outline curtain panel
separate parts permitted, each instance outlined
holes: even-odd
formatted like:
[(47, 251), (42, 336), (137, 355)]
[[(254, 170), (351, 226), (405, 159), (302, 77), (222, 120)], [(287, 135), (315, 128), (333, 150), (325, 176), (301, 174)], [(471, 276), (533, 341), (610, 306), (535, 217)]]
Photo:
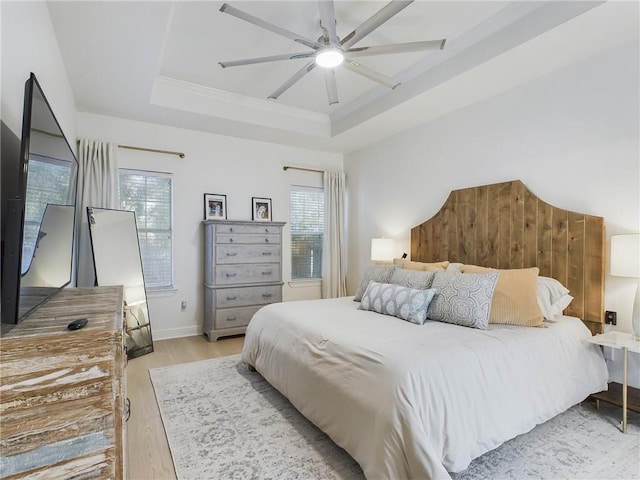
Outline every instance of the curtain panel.
[(79, 183), (76, 216), (77, 220), (78, 248), (77, 286), (95, 286), (95, 274), (87, 215), (87, 207), (91, 207), (115, 209), (119, 209), (119, 197), (118, 186), (119, 182), (117, 157), (115, 144), (93, 140), (81, 139), (78, 146), (79, 166)]
[(345, 227), (344, 198), (345, 194), (345, 174), (341, 172), (324, 171), (324, 191), (325, 217), (323, 251), (322, 288), (322, 298), (332, 298), (346, 296)]

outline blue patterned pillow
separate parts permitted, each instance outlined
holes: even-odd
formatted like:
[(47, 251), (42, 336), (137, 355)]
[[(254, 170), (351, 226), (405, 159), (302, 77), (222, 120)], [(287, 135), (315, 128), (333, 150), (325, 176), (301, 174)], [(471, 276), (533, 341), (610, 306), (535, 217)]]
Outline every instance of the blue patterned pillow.
[(389, 282), (388, 283), (394, 284), (416, 289), (426, 289), (431, 287), (435, 272), (431, 271), (422, 271), (406, 269), (396, 269), (393, 273)]
[(432, 286), (437, 292), (429, 307), (428, 318), (433, 320), (486, 330), (488, 327), (493, 295), (498, 278), (498, 272), (483, 274), (444, 272), (436, 272)]
[(435, 293), (434, 289), (414, 289), (398, 285), (383, 283), (379, 283), (371, 280), (368, 285), (358, 308), (396, 317), (422, 326), (426, 320), (428, 307)]
[(370, 280), (382, 283), (389, 283), (389, 282), (394, 271), (399, 269), (399, 266), (395, 265), (378, 265), (374, 266), (370, 266), (363, 276), (354, 297), (354, 301), (361, 301), (363, 295), (368, 285)]

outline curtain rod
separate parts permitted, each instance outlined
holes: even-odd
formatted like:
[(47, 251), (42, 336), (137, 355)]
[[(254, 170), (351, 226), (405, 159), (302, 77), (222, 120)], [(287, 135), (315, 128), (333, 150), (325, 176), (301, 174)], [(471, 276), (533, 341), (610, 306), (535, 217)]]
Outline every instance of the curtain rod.
[(323, 170), (307, 168), (302, 167), (290, 166), (283, 166), (283, 170), (286, 171), (289, 169), (296, 170), (312, 172), (319, 173), (324, 173), (325, 171)]
[[(185, 158), (185, 153), (181, 152), (164, 150), (159, 149), (155, 149), (143, 147), (139, 147), (127, 145), (119, 145), (118, 143), (117, 148), (128, 149), (132, 150), (152, 152), (179, 156), (181, 158)], [(80, 143), (79, 139), (77, 143)]]
[(131, 146), (127, 145), (117, 145), (118, 148), (128, 149), (133, 150), (144, 151), (158, 153), (173, 155), (179, 156), (181, 158), (185, 158), (185, 153), (182, 152), (172, 151), (142, 147)]

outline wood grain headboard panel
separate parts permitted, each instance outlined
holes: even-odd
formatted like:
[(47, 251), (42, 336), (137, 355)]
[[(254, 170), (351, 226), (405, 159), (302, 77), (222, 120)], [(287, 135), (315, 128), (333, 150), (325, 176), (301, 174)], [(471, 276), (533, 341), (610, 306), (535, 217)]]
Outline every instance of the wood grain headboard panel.
[(423, 262), (448, 261), (505, 269), (538, 266), (541, 275), (555, 278), (568, 288), (574, 299), (565, 313), (590, 322), (604, 323), (604, 261), (605, 255), (604, 218), (577, 213), (551, 206), (538, 198), (519, 180), (507, 182), (452, 191), (441, 209), (434, 217), (411, 229), (411, 260)]

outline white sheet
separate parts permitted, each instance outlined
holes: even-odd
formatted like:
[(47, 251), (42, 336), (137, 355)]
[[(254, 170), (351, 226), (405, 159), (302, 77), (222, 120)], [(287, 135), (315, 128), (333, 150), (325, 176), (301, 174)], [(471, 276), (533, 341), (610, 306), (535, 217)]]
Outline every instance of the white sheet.
[(521, 327), (496, 325), (485, 331), (430, 321), (420, 326), (390, 316), (359, 310), (350, 296), (336, 299), (292, 302), (269, 305), (257, 312), (247, 329), (242, 355), (245, 362), (252, 365), (300, 411), (357, 460), (368, 479), (431, 479), (450, 478), (447, 471), (463, 471), (473, 459), (562, 412), (591, 394), (606, 389), (608, 373), (600, 348), (583, 340), (591, 335), (580, 319), (557, 317), (558, 322), (546, 328)]

